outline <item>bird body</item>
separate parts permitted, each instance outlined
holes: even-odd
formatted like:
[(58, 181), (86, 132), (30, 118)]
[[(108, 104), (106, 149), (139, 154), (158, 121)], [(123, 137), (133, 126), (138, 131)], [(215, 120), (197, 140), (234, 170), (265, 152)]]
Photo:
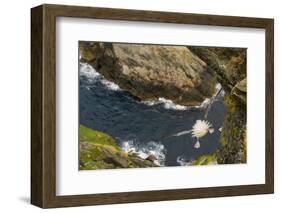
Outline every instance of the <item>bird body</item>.
[(212, 127), (212, 126), (209, 121), (203, 120), (197, 120), (195, 124), (193, 125), (191, 133), (192, 135), (192, 137), (200, 138), (205, 136), (208, 132), (211, 133), (213, 133), (214, 129), (210, 127)]
[(199, 147), (200, 149), (200, 145), (199, 138), (205, 137), (204, 136), (208, 133), (212, 134), (214, 131), (213, 127), (212, 129), (212, 125), (209, 121), (203, 120), (196, 120), (195, 124), (193, 125), (191, 130), (189, 130), (183, 131), (173, 135), (174, 136), (179, 136), (191, 133), (192, 137), (196, 138), (197, 140), (195, 144), (194, 143), (194, 148), (198, 149)]

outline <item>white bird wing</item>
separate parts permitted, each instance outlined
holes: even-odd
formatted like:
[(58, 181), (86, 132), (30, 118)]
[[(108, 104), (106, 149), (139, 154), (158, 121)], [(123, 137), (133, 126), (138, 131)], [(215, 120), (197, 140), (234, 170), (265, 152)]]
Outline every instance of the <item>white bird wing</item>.
[(191, 130), (185, 130), (187, 131), (183, 131), (175, 134), (172, 136), (179, 136), (191, 133), (193, 131)]

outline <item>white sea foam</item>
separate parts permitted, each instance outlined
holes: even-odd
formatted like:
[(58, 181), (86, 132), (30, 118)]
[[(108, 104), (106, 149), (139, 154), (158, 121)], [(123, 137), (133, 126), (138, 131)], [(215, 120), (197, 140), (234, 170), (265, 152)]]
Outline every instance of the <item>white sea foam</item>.
[(176, 158), (178, 159), (176, 160), (179, 165), (182, 166), (191, 166), (192, 164), (192, 162), (191, 161), (187, 161), (187, 160), (180, 156)]
[(128, 153), (134, 153), (136, 154), (143, 159), (145, 159), (149, 156), (151, 155), (155, 156), (157, 160), (154, 161), (154, 163), (160, 166), (164, 166), (166, 155), (166, 150), (163, 144), (159, 142), (151, 141), (149, 142), (145, 145), (141, 146), (137, 146), (134, 140), (127, 140), (129, 141), (124, 141), (121, 146), (124, 151)]
[(211, 98), (206, 98), (199, 106), (195, 106), (195, 108), (203, 109), (207, 108), (211, 101)]
[(150, 101), (140, 101), (144, 104), (148, 106), (160, 105), (164, 105), (163, 106), (165, 109), (176, 110), (182, 111), (187, 110), (192, 108), (203, 109), (205, 108), (210, 104), (211, 98), (206, 98), (200, 105), (196, 106), (190, 106), (190, 107), (177, 104), (176, 104), (172, 101), (168, 99), (161, 97), (162, 98), (158, 98), (158, 100)]
[[(86, 77), (89, 83), (93, 83), (97, 81), (99, 81), (105, 86), (109, 89), (115, 91), (119, 91), (122, 89), (116, 84), (108, 80), (102, 75), (96, 71), (93, 67), (86, 63), (81, 63), (79, 64), (80, 68), (80, 76), (82, 76)], [(150, 106), (158, 105), (162, 105), (165, 109), (172, 110), (177, 110), (182, 111), (187, 110), (191, 108), (205, 109), (210, 103), (212, 98), (206, 98), (200, 105), (192, 107), (185, 106), (174, 103), (172, 100), (167, 99), (163, 97), (161, 97), (156, 100), (150, 101), (142, 101), (140, 102), (144, 104)], [(221, 89), (221, 85), (218, 83), (216, 86), (216, 93)], [(224, 91), (222, 90), (219, 95), (222, 96), (224, 95)], [(89, 85), (86, 85), (87, 89), (91, 89)]]
[(86, 77), (89, 83), (93, 83), (97, 81), (99, 81), (105, 86), (109, 89), (115, 91), (121, 90), (119, 86), (116, 84), (112, 82), (107, 80), (104, 76), (97, 72), (93, 67), (86, 63), (80, 63), (80, 68), (79, 66), (80, 72), (80, 76), (82, 76)]
[(121, 90), (119, 86), (116, 84), (105, 79), (103, 79), (102, 78), (101, 83), (107, 87), (108, 89), (116, 91)]
[(179, 110), (184, 110), (188, 109), (188, 107), (173, 103), (171, 100), (163, 98), (159, 98), (159, 102), (164, 104), (164, 108), (168, 109)]
[(87, 80), (91, 82), (94, 81), (101, 76), (97, 71), (96, 73), (96, 70), (86, 63), (81, 63), (80, 62), (79, 67), (80, 76), (83, 76), (87, 78)]
[[(212, 99), (216, 99), (217, 95), (219, 97), (223, 97), (225, 93), (224, 94), (224, 90), (221, 90), (222, 88), (221, 84), (219, 82), (217, 85), (216, 83), (215, 89), (216, 91), (214, 95), (210, 98), (206, 98), (199, 106), (195, 106), (195, 108), (198, 108), (203, 109), (207, 108), (212, 101), (217, 101)], [(219, 91), (219, 95), (218, 93)]]
[(222, 88), (221, 84), (217, 83), (219, 84), (216, 84), (215, 89), (216, 87), (216, 91), (218, 91)]
[[(217, 94), (217, 92), (219, 92), (220, 91), (220, 93), (218, 94), (218, 96), (223, 97), (225, 95), (225, 91), (220, 89), (222, 89), (222, 87), (220, 83), (219, 83), (216, 85), (216, 94)], [(221, 91), (220, 90), (221, 90)]]
[(217, 83), (215, 89), (216, 87), (216, 92), (214, 96), (210, 98), (206, 98), (200, 105), (196, 106), (190, 106), (190, 107), (177, 104), (173, 102), (174, 101), (161, 97), (157, 99), (159, 100), (147, 101), (142, 101), (142, 103), (148, 105), (148, 106), (161, 105), (166, 109), (175, 110), (187, 110), (192, 108), (203, 109), (207, 108), (208, 106), (212, 100), (212, 98), (215, 98), (216, 94), (220, 91), (219, 97), (220, 96), (224, 96), (224, 91), (220, 89), (222, 88), (221, 84)]
[(162, 106), (166, 109), (177, 110), (187, 110), (188, 108), (187, 106), (183, 106), (178, 104), (176, 104), (172, 101), (168, 99), (166, 99), (162, 97), (158, 98), (158, 100), (152, 101), (143, 101), (141, 102), (149, 106), (160, 105), (164, 105)]

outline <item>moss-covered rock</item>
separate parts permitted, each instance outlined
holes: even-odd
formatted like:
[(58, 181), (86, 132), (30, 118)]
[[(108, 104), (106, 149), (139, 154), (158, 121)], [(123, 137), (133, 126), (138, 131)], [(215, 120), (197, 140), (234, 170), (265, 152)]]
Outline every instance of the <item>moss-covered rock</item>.
[(237, 100), (233, 95), (229, 94), (224, 97), (224, 102), (227, 108), (227, 113), (226, 113), (224, 121), (220, 139), (222, 146), (216, 153), (218, 163), (223, 164), (241, 163), (245, 163), (247, 158), (246, 153), (246, 105)]
[(140, 158), (137, 154), (133, 153), (126, 153), (118, 146), (113, 138), (105, 133), (88, 128), (80, 124), (80, 139), (79, 137), (80, 144), (79, 169), (82, 170), (107, 169), (122, 168), (132, 168), (155, 167), (158, 166), (151, 161)]
[(244, 78), (244, 79), (238, 82), (231, 91), (231, 94), (237, 98), (238, 100), (238, 101), (242, 102), (242, 104), (246, 105), (247, 97), (247, 78)]
[(217, 162), (216, 155), (214, 154), (210, 155), (203, 155), (199, 157), (195, 160), (191, 162), (191, 165), (213, 165), (217, 164)]

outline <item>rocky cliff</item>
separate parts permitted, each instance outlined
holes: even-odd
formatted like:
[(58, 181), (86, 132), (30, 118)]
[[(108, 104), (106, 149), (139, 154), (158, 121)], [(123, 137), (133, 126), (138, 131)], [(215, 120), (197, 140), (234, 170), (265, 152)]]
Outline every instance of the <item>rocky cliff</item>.
[(80, 42), (80, 60), (88, 63), (108, 79), (118, 84), (122, 89), (143, 100), (154, 100), (160, 97), (172, 100), (175, 103), (188, 106), (197, 105), (201, 103), (205, 98), (214, 95), (216, 82), (216, 73), (206, 65), (206, 63), (184, 46), (147, 45), (135, 44), (102, 43), (84, 42)]
[(149, 156), (147, 159), (143, 159), (135, 153), (128, 153), (124, 151), (118, 146), (113, 138), (105, 133), (88, 128), (80, 124), (80, 129), (79, 150), (80, 148), (79, 157), (79, 169), (82, 170), (107, 169), (122, 168), (135, 168), (154, 167), (158, 167), (154, 162), (155, 158), (153, 156)]
[(247, 159), (247, 145), (246, 122), (247, 90), (246, 67), (246, 49), (238, 48), (212, 48), (190, 47), (188, 48), (201, 58), (212, 69), (217, 73), (217, 79), (222, 85), (225, 92), (224, 103), (227, 109), (227, 112), (225, 116), (220, 139), (222, 146), (215, 154), (218, 164), (241, 163), (245, 163)]

